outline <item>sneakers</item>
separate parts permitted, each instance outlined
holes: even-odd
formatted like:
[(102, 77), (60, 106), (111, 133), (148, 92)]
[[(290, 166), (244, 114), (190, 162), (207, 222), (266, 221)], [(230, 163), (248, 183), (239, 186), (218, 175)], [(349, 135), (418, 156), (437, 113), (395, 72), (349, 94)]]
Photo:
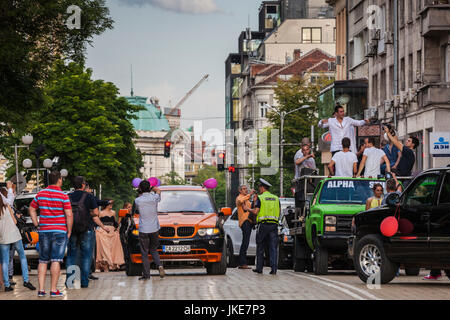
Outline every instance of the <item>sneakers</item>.
[(15, 289), (10, 285), (9, 287), (5, 287), (4, 291), (7, 292), (13, 291)]
[(38, 291), (38, 297), (45, 297), (46, 296), (46, 292), (44, 291)]
[(252, 271), (258, 273), (258, 274), (262, 274), (264, 272), (262, 270), (258, 270), (255, 268), (256, 269), (252, 269)]
[(139, 280), (149, 280), (150, 278), (151, 277), (147, 277), (143, 276), (138, 279)]
[(425, 280), (438, 280), (441, 276), (442, 275), (433, 276), (429, 274), (429, 275), (426, 276), (422, 279)]
[(271, 270), (270, 274), (272, 275), (276, 275), (277, 271), (275, 270)]
[(159, 266), (159, 272), (160, 278), (164, 278), (165, 276), (165, 271), (163, 267), (164, 266)]
[(91, 274), (90, 276), (89, 274), (89, 278), (88, 276), (89, 280), (98, 280), (99, 278)]
[(36, 288), (29, 282), (25, 282), (23, 283), (24, 287), (25, 287), (31, 290), (36, 290)]
[(54, 292), (52, 290), (50, 293), (50, 297), (62, 297), (65, 295), (58, 290)]

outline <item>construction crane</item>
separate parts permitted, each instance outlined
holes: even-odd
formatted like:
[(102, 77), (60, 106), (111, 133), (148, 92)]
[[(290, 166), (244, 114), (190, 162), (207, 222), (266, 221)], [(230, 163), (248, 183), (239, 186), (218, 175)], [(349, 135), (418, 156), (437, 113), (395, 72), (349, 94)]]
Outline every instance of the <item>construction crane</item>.
[(177, 109), (193, 94), (201, 85), (209, 76), (209, 74), (206, 74), (188, 93), (170, 110), (169, 114), (172, 114), (173, 111)]

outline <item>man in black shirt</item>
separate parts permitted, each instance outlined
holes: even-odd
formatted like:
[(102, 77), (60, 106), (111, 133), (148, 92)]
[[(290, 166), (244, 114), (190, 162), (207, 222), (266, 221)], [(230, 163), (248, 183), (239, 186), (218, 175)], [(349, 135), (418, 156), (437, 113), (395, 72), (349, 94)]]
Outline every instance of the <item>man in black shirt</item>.
[(410, 136), (406, 141), (404, 145), (398, 140), (396, 136), (392, 136), (392, 135), (388, 127), (383, 127), (390, 141), (392, 141), (395, 146), (401, 151), (402, 155), (400, 161), (397, 166), (395, 173), (399, 176), (411, 176), (411, 172), (415, 162), (415, 155), (413, 151), (415, 149), (419, 146), (419, 141), (417, 137)]

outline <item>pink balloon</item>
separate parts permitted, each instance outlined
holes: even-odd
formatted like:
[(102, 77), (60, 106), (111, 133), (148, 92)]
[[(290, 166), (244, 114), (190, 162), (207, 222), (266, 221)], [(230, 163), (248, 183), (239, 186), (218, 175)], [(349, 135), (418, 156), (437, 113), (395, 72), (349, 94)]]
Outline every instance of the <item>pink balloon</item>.
[(218, 184), (216, 179), (212, 178), (205, 180), (203, 184), (206, 188), (210, 189), (213, 189), (217, 187), (217, 183)]
[(152, 187), (153, 187), (157, 186), (158, 180), (157, 178), (153, 177), (152, 177), (148, 179), (148, 181)]
[(382, 222), (380, 226), (381, 233), (385, 236), (387, 237), (391, 237), (397, 233), (398, 229), (398, 222), (396, 218), (391, 216), (386, 218), (382, 221)]

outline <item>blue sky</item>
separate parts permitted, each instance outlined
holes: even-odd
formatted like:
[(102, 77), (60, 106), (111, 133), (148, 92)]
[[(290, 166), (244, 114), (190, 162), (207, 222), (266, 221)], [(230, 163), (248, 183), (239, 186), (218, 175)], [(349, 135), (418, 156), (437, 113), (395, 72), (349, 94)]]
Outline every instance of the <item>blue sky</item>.
[(159, 97), (161, 106), (168, 106), (170, 99), (173, 106), (207, 73), (211, 77), (185, 103), (182, 108), (182, 127), (186, 128), (193, 124), (194, 119), (208, 118), (203, 124), (205, 129), (216, 128), (223, 130), (225, 113), (224, 106), (224, 63), (228, 53), (237, 51), (239, 33), (248, 25), (249, 14), (251, 29), (257, 29), (257, 14), (261, 1), (239, 0), (108, 0), (107, 4), (110, 9), (110, 14), (115, 22), (114, 28), (94, 39), (94, 47), (88, 47), (87, 66), (92, 68), (94, 78), (112, 82), (119, 88), (121, 95), (130, 95), (130, 65), (133, 64), (134, 94), (138, 95)]

